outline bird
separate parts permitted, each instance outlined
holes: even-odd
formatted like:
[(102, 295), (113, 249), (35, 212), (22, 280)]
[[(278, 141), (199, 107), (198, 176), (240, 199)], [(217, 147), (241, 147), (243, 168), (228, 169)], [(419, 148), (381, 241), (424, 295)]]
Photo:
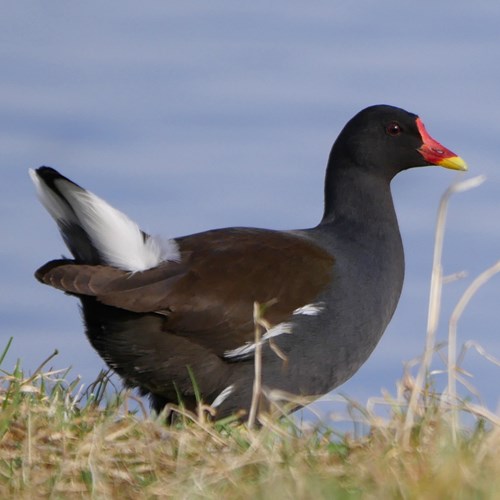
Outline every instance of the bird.
[[(72, 257), (49, 261), (34, 273), (39, 281), (79, 298), (88, 341), (103, 359), (125, 382), (149, 398), (152, 411), (161, 412), (167, 404), (182, 404), (193, 411), (200, 399), (211, 407), (215, 419), (248, 414), (251, 405), (258, 350), (262, 394), (258, 411), (263, 411), (282, 395), (313, 400), (335, 389), (355, 374), (372, 353), (394, 314), (401, 293), (404, 276), (404, 252), (390, 187), (394, 175), (411, 168), (433, 165), (459, 171), (468, 170), (464, 160), (431, 137), (417, 115), (392, 105), (373, 105), (361, 111), (346, 123), (332, 146), (326, 169), (323, 217), (315, 227), (295, 230), (281, 230), (241, 227), (215, 229), (176, 238), (164, 239), (146, 233), (123, 213), (47, 165), (29, 171), (40, 201), (55, 221)], [(255, 337), (255, 305), (261, 305), (265, 321), (261, 339)]]

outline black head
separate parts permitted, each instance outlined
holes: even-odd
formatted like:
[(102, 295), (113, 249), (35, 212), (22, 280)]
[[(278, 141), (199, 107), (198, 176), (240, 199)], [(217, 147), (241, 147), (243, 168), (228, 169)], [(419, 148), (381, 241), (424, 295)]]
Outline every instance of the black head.
[(347, 123), (334, 144), (331, 152), (329, 168), (341, 169), (354, 167), (380, 175), (390, 180), (399, 172), (409, 168), (426, 165), (437, 165), (458, 170), (467, 170), (465, 162), (455, 154), (430, 137), (418, 116), (399, 108), (387, 105), (375, 105), (362, 110)]

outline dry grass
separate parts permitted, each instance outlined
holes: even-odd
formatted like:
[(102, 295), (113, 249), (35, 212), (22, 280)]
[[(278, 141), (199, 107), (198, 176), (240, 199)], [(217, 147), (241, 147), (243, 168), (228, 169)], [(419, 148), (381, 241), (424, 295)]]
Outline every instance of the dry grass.
[(79, 406), (70, 388), (60, 381), (51, 381), (53, 374), (41, 372), (29, 381), (18, 371), (1, 378), (0, 449), (0, 498), (248, 498), (494, 498), (500, 489), (500, 428), (480, 417), (472, 429), (458, 433), (454, 441), (448, 418), (434, 396), (420, 409), (407, 447), (397, 436), (404, 423), (404, 413), (396, 406), (388, 423), (373, 425), (369, 434), (363, 437), (335, 436), (328, 428), (301, 429), (291, 421), (274, 421), (261, 417), (263, 425), (260, 429), (252, 429), (234, 422), (213, 423), (187, 413), (172, 427), (165, 426), (162, 419), (144, 419), (126, 412), (124, 403), (120, 398), (107, 404)]
[[(358, 434), (336, 434), (333, 426), (306, 427), (286, 418), (277, 419), (253, 412), (248, 423), (240, 424), (234, 420), (210, 422), (204, 406), (196, 416), (179, 410), (177, 423), (169, 427), (164, 424), (164, 415), (157, 418), (128, 412), (130, 394), (106, 390), (106, 379), (102, 378), (84, 398), (79, 392), (80, 382), (67, 383), (68, 374), (44, 370), (45, 363), (28, 378), (18, 366), (12, 372), (0, 371), (0, 498), (249, 498), (298, 499), (321, 498), (399, 498), (440, 499), (500, 498), (500, 418), (488, 408), (457, 397), (457, 384), (468, 384), (460, 367), (463, 356), (456, 357), (456, 328), (461, 313), (475, 290), (500, 269), (497, 263), (471, 283), (450, 319), (450, 346), (444, 359), (449, 382), (443, 394), (434, 393), (430, 361), (436, 352), (435, 335), (441, 290), (444, 282), (440, 262), (440, 245), (444, 224), (438, 232), (426, 350), (415, 378), (409, 370), (398, 384), (396, 395), (372, 399), (365, 407), (344, 400), (349, 419), (363, 424), (370, 432)], [(489, 361), (499, 363), (474, 342), (465, 345), (474, 348)], [(268, 328), (260, 317), (255, 338), (260, 339), (260, 327)], [(448, 195), (471, 186), (458, 183)], [(468, 415), (467, 428), (458, 426), (462, 415)], [(254, 388), (256, 402), (261, 396), (257, 379)], [(445, 197), (439, 217), (444, 220), (447, 201)]]

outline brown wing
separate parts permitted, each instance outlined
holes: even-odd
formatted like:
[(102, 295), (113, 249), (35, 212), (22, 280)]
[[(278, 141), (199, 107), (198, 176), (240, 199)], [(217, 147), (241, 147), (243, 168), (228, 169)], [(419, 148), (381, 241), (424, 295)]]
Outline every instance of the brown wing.
[(181, 263), (168, 262), (150, 270), (132, 273), (106, 266), (79, 265), (69, 261), (52, 261), (36, 272), (40, 281), (73, 294), (94, 296), (104, 304), (135, 312), (154, 312), (166, 315), (168, 330), (203, 345), (220, 354), (226, 350), (235, 348), (253, 339), (253, 305), (255, 301), (263, 304), (272, 300), (277, 302), (266, 312), (266, 319), (274, 324), (284, 321), (297, 308), (314, 301), (331, 279), (334, 258), (318, 246), (303, 237), (294, 234), (258, 229), (233, 228), (209, 231), (177, 239), (181, 254)]

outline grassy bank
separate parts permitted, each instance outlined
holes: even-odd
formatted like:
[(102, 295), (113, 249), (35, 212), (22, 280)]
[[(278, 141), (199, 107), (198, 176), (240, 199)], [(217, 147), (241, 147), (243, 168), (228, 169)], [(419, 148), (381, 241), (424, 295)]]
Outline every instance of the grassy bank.
[(430, 392), (419, 403), (407, 443), (404, 438), (406, 412), (396, 403), (387, 421), (375, 420), (367, 410), (363, 413), (372, 430), (365, 436), (334, 435), (331, 427), (303, 429), (289, 419), (269, 420), (262, 416), (262, 427), (256, 430), (230, 421), (214, 423), (199, 415), (183, 414), (176, 425), (167, 427), (161, 418), (144, 418), (140, 409), (135, 415), (127, 411), (128, 399), (121, 393), (104, 402), (103, 392), (95, 388), (100, 400), (80, 400), (77, 383), (68, 385), (62, 374), (41, 371), (27, 379), (18, 367), (14, 372), (2, 374), (0, 382), (0, 498), (153, 498), (160, 497), (195, 498), (497, 498), (500, 491), (500, 426), (476, 413), (475, 422), (468, 430), (454, 433), (450, 421), (450, 408), (446, 409), (437, 395)]

